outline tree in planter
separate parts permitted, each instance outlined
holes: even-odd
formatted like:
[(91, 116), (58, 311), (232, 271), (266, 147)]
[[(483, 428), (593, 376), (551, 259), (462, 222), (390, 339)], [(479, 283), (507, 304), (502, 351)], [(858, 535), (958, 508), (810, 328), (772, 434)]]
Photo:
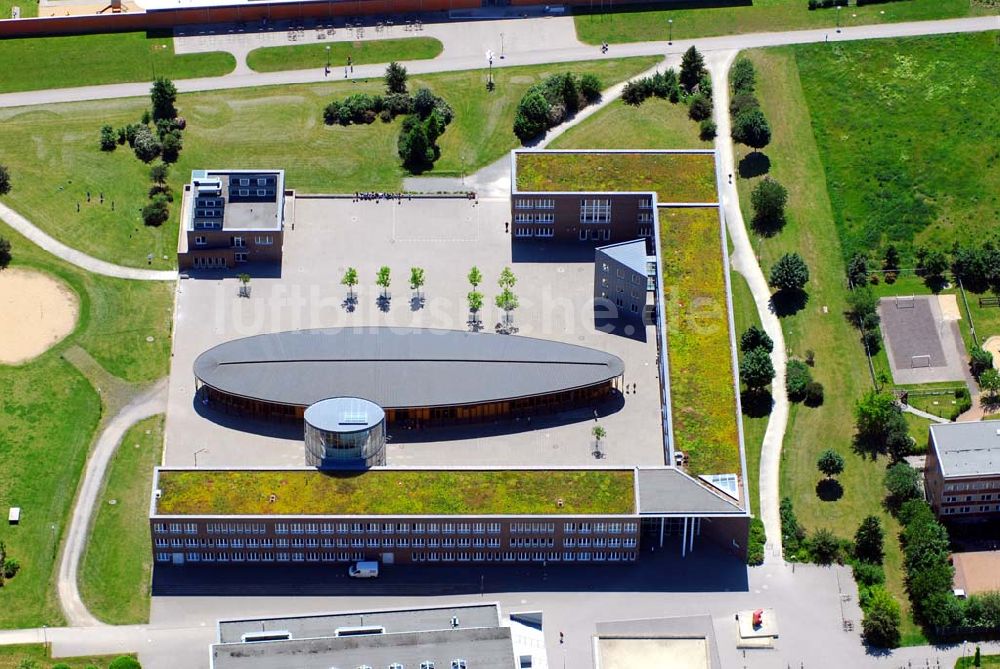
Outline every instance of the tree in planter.
[(177, 115), (177, 111), (175, 105), (177, 94), (176, 88), (170, 80), (164, 77), (157, 77), (154, 81), (151, 89), (152, 119), (155, 121), (163, 119), (174, 119)]
[(153, 196), (148, 204), (143, 207), (141, 213), (144, 224), (148, 226), (157, 226), (161, 225), (169, 219), (169, 208), (168, 201), (165, 195), (157, 193)]
[(470, 314), (469, 324), (476, 330), (480, 324), (479, 315), (484, 303), (484, 297), (482, 293), (477, 290), (473, 290), (468, 293), (467, 296), (468, 307)]
[(0, 237), (0, 270), (6, 269), (9, 265), (12, 259), (11, 245), (9, 240), (3, 237)]
[(771, 269), (769, 279), (769, 284), (780, 291), (801, 291), (809, 280), (809, 269), (805, 262), (799, 254), (793, 252), (782, 255)]
[(249, 286), (251, 278), (249, 274), (245, 273), (240, 273), (237, 277), (240, 284), (239, 293), (238, 293), (240, 297), (250, 297), (250, 286)]
[(755, 348), (745, 354), (740, 364), (740, 378), (750, 391), (759, 391), (772, 382), (775, 373), (769, 352), (762, 348)]
[(496, 295), (495, 302), (496, 306), (504, 312), (504, 318), (503, 325), (505, 329), (510, 329), (512, 322), (512, 313), (519, 305), (519, 299), (510, 287), (502, 287), (500, 294)]
[(826, 449), (820, 455), (817, 461), (817, 469), (828, 478), (834, 477), (842, 473), (844, 469), (845, 463), (843, 456), (833, 449)]
[(605, 428), (599, 425), (595, 425), (592, 430), (592, 434), (596, 442), (599, 450), (602, 439), (607, 435)]
[(376, 281), (376, 285), (382, 289), (382, 293), (381, 298), (384, 300), (388, 300), (388, 290), (391, 284), (391, 269), (387, 266), (381, 266), (377, 272)]
[(884, 532), (880, 519), (876, 516), (870, 515), (863, 519), (856, 532), (854, 542), (854, 554), (858, 559), (872, 563), (881, 564), (884, 556)]
[(752, 223), (755, 230), (763, 234), (773, 234), (782, 228), (785, 222), (785, 207), (787, 200), (787, 191), (784, 186), (769, 177), (764, 177), (755, 187), (751, 194), (751, 202), (753, 209)]
[(477, 266), (473, 266), (468, 273), (467, 278), (473, 290), (476, 290), (482, 282), (482, 274)]
[(771, 139), (771, 128), (761, 109), (751, 109), (740, 114), (733, 120), (732, 137), (735, 141), (743, 144), (757, 151), (768, 145)]
[(0, 163), (0, 195), (5, 195), (9, 193), (11, 189), (11, 180), (8, 168), (4, 165)]
[(410, 275), (410, 287), (414, 294), (414, 300), (418, 303), (423, 303), (423, 297), (420, 290), (425, 282), (425, 273), (423, 268), (417, 267), (412, 267)]
[(765, 331), (756, 325), (752, 325), (742, 333), (739, 344), (741, 352), (745, 353), (758, 348), (764, 348), (767, 353), (772, 353), (774, 345), (773, 341)]
[(354, 288), (358, 283), (358, 273), (355, 267), (348, 267), (343, 276), (340, 283), (348, 288), (348, 292), (347, 303), (353, 303), (356, 299), (354, 292)]
[(704, 63), (704, 58), (693, 45), (682, 56), (679, 79), (680, 84), (687, 94), (693, 92), (696, 87), (707, 72)]
[(384, 77), (387, 94), (401, 94), (406, 93), (407, 87), (406, 87), (408, 76), (406, 68), (394, 61), (387, 66)]

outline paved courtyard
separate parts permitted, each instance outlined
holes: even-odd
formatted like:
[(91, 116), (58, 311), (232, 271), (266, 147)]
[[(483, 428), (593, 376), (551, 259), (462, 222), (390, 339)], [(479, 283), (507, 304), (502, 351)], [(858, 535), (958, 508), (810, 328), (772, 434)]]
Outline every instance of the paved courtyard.
[[(289, 425), (256, 424), (208, 410), (195, 401), (192, 364), (197, 355), (211, 347), (234, 338), (293, 329), (379, 325), (467, 330), (467, 273), (473, 264), (482, 270), (485, 305), (481, 316), (485, 330), (492, 330), (503, 314), (493, 305), (499, 272), (509, 264), (516, 275), (520, 306), (513, 314), (518, 334), (592, 347), (618, 355), (625, 363), (625, 383), (637, 388), (600, 406), (519, 422), (420, 431), (390, 430), (389, 465), (468, 465), (663, 464), (655, 327), (649, 326), (643, 336), (628, 339), (595, 329), (592, 299), (594, 263), (557, 253), (559, 262), (546, 262), (536, 251), (533, 262), (512, 262), (510, 240), (504, 224), (510, 219), (508, 200), (431, 199), (358, 201), (348, 198), (300, 198), (295, 201), (294, 225), (286, 228), (283, 263), (279, 276), (254, 275), (249, 299), (238, 297), (238, 282), (233, 276), (201, 275), (179, 281), (167, 420), (165, 464), (175, 466), (303, 466), (302, 428)], [(382, 264), (392, 269), (389, 307), (381, 307), (374, 275)], [(594, 459), (591, 433), (596, 409), (607, 432), (603, 459)], [(349, 265), (358, 268), (357, 305), (345, 305), (346, 290), (339, 281)], [(424, 267), (426, 276), (422, 302), (415, 301), (408, 284), (411, 266)]]
[(965, 380), (965, 361), (967, 357), (958, 328), (958, 321), (961, 317), (956, 305), (954, 295), (907, 297), (885, 297), (880, 300), (878, 309), (883, 328), (885, 347), (894, 381), (898, 384), (914, 384)]

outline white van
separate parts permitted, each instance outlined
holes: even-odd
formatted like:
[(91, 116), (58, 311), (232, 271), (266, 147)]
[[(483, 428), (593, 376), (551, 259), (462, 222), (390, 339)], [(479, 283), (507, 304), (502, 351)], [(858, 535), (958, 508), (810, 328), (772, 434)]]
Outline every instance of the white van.
[(379, 563), (376, 561), (360, 561), (350, 567), (348, 572), (350, 577), (355, 578), (376, 578), (379, 574)]

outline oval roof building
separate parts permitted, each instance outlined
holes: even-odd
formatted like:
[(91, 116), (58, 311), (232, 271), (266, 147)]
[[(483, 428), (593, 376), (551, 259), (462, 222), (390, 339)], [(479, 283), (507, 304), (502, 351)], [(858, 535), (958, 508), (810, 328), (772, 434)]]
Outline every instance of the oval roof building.
[[(254, 414), (276, 413), (267, 406), (295, 408), (295, 415), (301, 418), (304, 408), (328, 397), (348, 396), (367, 399), (383, 407), (392, 421), (395, 410), (514, 404), (509, 408), (518, 409), (540, 404), (551, 407), (597, 399), (611, 391), (615, 380), (625, 372), (621, 358), (593, 348), (518, 336), (435, 329), (372, 327), (292, 331), (260, 335), (225, 342), (201, 354), (194, 362), (194, 374), (210, 400)], [(508, 412), (501, 409), (483, 417), (492, 417)], [(537, 397), (536, 403), (522, 401)]]

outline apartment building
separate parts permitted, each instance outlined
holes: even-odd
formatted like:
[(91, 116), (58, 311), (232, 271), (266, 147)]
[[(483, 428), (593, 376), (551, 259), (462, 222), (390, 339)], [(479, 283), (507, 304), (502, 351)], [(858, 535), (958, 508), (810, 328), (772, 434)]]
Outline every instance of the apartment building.
[(1000, 425), (991, 421), (932, 424), (929, 429), (929, 445), (925, 473), (925, 486), (927, 498), (938, 517), (943, 520), (958, 522), (980, 521), (1000, 518)]

